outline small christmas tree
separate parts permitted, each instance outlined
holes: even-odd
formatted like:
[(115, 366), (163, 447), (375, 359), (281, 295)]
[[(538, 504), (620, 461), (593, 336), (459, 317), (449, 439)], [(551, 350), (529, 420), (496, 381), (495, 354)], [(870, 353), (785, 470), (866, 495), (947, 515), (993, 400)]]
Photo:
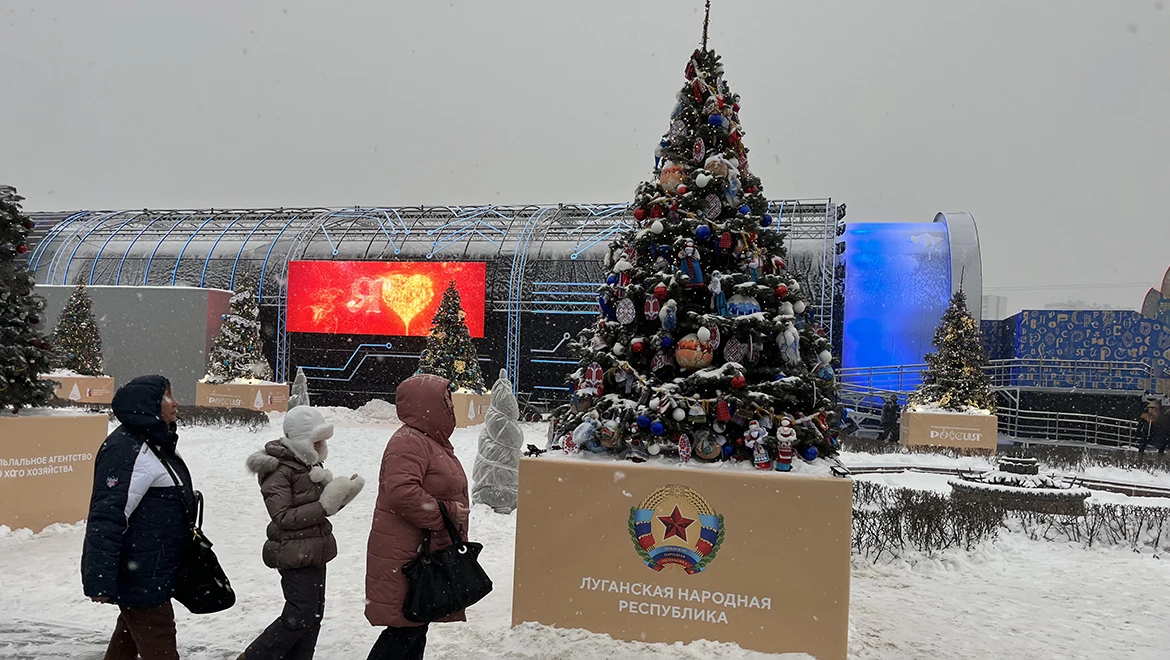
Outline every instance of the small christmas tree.
[(311, 406), (310, 401), (307, 383), (307, 379), (302, 368), (298, 367), (295, 379), (292, 388), (290, 399), (288, 405), (288, 410), (298, 406)]
[(447, 379), (457, 388), (482, 393), (486, 388), (478, 360), (476, 350), (465, 322), (466, 313), (462, 310), (460, 296), (452, 280), (447, 288), (432, 321), (432, 328), (422, 355), (417, 373), (433, 374)]
[(258, 319), (259, 309), (255, 296), (257, 282), (251, 276), (244, 276), (239, 279), (236, 291), (231, 298), (229, 313), (224, 316), (220, 334), (217, 338), (209, 358), (208, 371), (204, 381), (212, 383), (222, 383), (240, 379), (270, 380), (273, 372), (262, 352), (261, 324)]
[(945, 410), (964, 411), (975, 409), (995, 412), (996, 406), (990, 380), (983, 368), (988, 362), (981, 340), (979, 325), (968, 311), (964, 292), (960, 290), (954, 294), (933, 339), (937, 352), (925, 356), (927, 367), (922, 384), (911, 398), (911, 404), (918, 406), (936, 406)]
[(29, 250), (26, 240), (29, 231), (35, 226), (21, 211), (20, 203), (22, 199), (11, 186), (0, 186), (0, 409), (12, 408), (15, 413), (24, 407), (42, 405), (48, 401), (54, 392), (54, 383), (38, 378), (51, 370), (51, 346), (35, 328), (40, 322), (45, 303), (43, 299), (33, 294), (35, 280), (28, 270), (16, 266), (15, 259), (18, 254), (25, 254)]
[(104, 376), (100, 331), (92, 309), (92, 301), (83, 281), (79, 278), (75, 289), (65, 305), (60, 315), (53, 339), (55, 362), (57, 368), (87, 376)]
[(787, 268), (783, 235), (774, 227), (761, 181), (750, 169), (740, 117), (740, 97), (731, 92), (718, 54), (706, 48), (706, 28), (703, 43), (689, 58), (669, 126), (656, 153), (654, 178), (635, 189), (633, 219), (637, 226), (614, 242), (605, 263), (609, 274), (599, 291), (600, 319), (571, 345), (581, 365), (570, 377), (575, 402), (557, 411), (550, 431), (552, 443), (571, 452), (584, 449), (642, 461), (660, 452), (674, 453), (682, 460), (750, 459), (757, 467), (771, 469), (773, 459), (791, 457), (794, 448), (806, 461), (836, 451), (831, 430), (835, 415), (830, 343), (813, 325), (799, 284)]

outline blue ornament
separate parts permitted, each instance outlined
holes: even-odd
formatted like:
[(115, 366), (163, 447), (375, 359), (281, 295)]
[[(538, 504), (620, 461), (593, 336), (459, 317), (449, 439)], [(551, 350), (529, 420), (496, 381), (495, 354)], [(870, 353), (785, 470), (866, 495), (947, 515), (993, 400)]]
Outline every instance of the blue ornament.
[(667, 336), (662, 338), (661, 343), (663, 348), (669, 348), (674, 345), (674, 341), (673, 337)]
[(818, 457), (819, 453), (815, 446), (810, 445), (801, 450), (801, 455), (804, 460), (810, 462), (814, 460)]
[(709, 117), (708, 122), (711, 126), (722, 126), (723, 122), (723, 117), (720, 115), (714, 114)]
[(778, 372), (773, 378), (774, 381), (778, 381), (783, 379), (787, 377), (785, 373), (781, 372)]
[(638, 416), (637, 420), (636, 420), (639, 427), (644, 429), (650, 427), (652, 422), (651, 418), (647, 415), (643, 414)]
[(762, 227), (767, 227), (771, 225), (773, 219), (769, 214), (765, 214), (761, 219), (760, 223)]
[(722, 453), (725, 458), (729, 458), (733, 455), (734, 451), (734, 446), (729, 443), (722, 446)]
[(749, 214), (751, 209), (747, 204), (745, 204), (740, 206), (738, 210), (740, 214), (745, 216)]
[(707, 240), (711, 235), (711, 229), (706, 225), (699, 225), (695, 231), (696, 237), (700, 240)]
[(666, 429), (663, 423), (656, 421), (650, 427), (651, 433), (656, 436), (660, 436), (664, 435)]

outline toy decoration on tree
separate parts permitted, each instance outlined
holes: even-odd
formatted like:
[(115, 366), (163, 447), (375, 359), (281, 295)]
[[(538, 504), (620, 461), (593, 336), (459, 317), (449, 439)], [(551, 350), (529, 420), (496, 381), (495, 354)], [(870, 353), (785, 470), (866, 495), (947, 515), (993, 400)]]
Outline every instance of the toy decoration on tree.
[(259, 307), (255, 296), (258, 283), (250, 275), (238, 278), (235, 292), (230, 300), (230, 311), (223, 318), (220, 334), (216, 339), (209, 358), (208, 371), (203, 381), (218, 384), (238, 380), (270, 380), (273, 372), (262, 352), (261, 324), (258, 319)]
[(35, 225), (21, 212), (20, 203), (22, 199), (11, 186), (0, 186), (0, 410), (9, 408), (18, 413), (21, 408), (46, 404), (54, 392), (54, 383), (38, 378), (51, 370), (51, 346), (34, 327), (40, 323), (45, 304), (43, 299), (33, 294), (34, 280), (30, 272), (15, 263), (16, 255), (28, 253), (27, 234)]
[[(569, 376), (577, 401), (556, 411), (554, 446), (600, 451), (640, 461), (661, 452), (697, 459), (733, 458), (769, 468), (777, 450), (776, 419), (792, 418), (797, 452), (813, 446), (822, 457), (834, 454), (828, 435), (809, 421), (820, 413), (834, 419), (834, 382), (816, 375), (821, 353), (830, 349), (829, 341), (813, 332), (799, 285), (784, 267), (784, 237), (772, 225), (761, 180), (751, 172), (740, 117), (740, 98), (729, 89), (718, 54), (704, 46), (691, 55), (667, 132), (657, 148), (654, 178), (637, 187), (633, 204), (633, 228), (612, 243), (604, 265), (610, 271), (599, 291), (602, 312), (599, 322), (583, 331), (571, 347), (581, 367)], [(642, 315), (615, 317), (612, 300), (629, 298)]]
[(477, 353), (465, 321), (465, 313), (462, 309), (460, 296), (452, 280), (447, 288), (432, 321), (432, 328), (422, 355), (417, 373), (437, 375), (450, 381), (455, 388), (482, 393), (486, 388), (478, 360)]
[(524, 438), (523, 430), (519, 426), (519, 405), (505, 371), (501, 370), (499, 378), (492, 387), (491, 404), (486, 414), (485, 427), (480, 433), (477, 456), (474, 464), (472, 502), (487, 504), (497, 513), (508, 514), (517, 508), (519, 479), (519, 464)]
[(92, 301), (83, 281), (79, 277), (76, 287), (61, 312), (53, 339), (55, 364), (57, 368), (85, 376), (104, 376), (100, 333), (92, 308)]
[(292, 408), (300, 406), (311, 406), (310, 401), (307, 380), (302, 368), (298, 366), (293, 386), (292, 384), (291, 393), (287, 408), (291, 410)]
[(921, 386), (911, 397), (911, 404), (916, 407), (935, 407), (947, 410), (964, 412), (973, 410), (995, 412), (996, 404), (990, 380), (983, 368), (987, 363), (978, 324), (968, 311), (965, 293), (960, 289), (953, 296), (940, 325), (936, 330), (932, 344), (937, 348), (937, 352), (925, 356), (927, 366)]

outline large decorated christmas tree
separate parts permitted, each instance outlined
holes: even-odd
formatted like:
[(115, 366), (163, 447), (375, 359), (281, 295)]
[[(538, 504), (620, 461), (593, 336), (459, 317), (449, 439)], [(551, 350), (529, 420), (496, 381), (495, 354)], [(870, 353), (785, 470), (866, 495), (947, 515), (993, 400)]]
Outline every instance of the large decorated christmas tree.
[(54, 390), (54, 383), (38, 378), (51, 370), (51, 347), (35, 326), (40, 323), (44, 307), (44, 300), (33, 294), (34, 278), (27, 269), (16, 266), (16, 255), (28, 253), (27, 234), (35, 226), (21, 211), (20, 203), (22, 199), (11, 186), (0, 186), (0, 409), (11, 408), (15, 413), (26, 407), (42, 405), (49, 400)]
[(229, 313), (223, 317), (220, 334), (216, 339), (208, 361), (208, 372), (204, 379), (208, 383), (222, 383), (238, 380), (269, 380), (273, 377), (271, 367), (264, 356), (258, 303), (256, 299), (257, 280), (250, 275), (237, 278), (236, 289), (230, 301)]
[(466, 323), (459, 293), (454, 283), (450, 281), (432, 321), (432, 326), (417, 372), (437, 375), (450, 381), (455, 388), (482, 393), (486, 388), (475, 348)]
[(103, 362), (99, 327), (93, 313), (92, 302), (84, 282), (79, 278), (75, 289), (62, 310), (54, 334), (55, 367), (85, 376), (103, 376)]
[(961, 290), (954, 294), (933, 339), (937, 352), (924, 356), (928, 367), (923, 376), (923, 383), (910, 399), (913, 406), (920, 407), (935, 407), (956, 412), (985, 410), (994, 413), (997, 407), (990, 380), (984, 369), (987, 359), (981, 339), (979, 326), (967, 309), (965, 293)]
[(600, 320), (582, 332), (573, 346), (581, 365), (570, 377), (575, 401), (555, 413), (550, 444), (574, 451), (606, 452), (640, 461), (660, 452), (675, 453), (681, 458), (752, 460), (761, 469), (789, 470), (793, 454), (809, 460), (835, 451), (833, 389), (830, 342), (815, 330), (799, 284), (786, 269), (784, 238), (770, 217), (761, 181), (750, 169), (740, 117), (740, 99), (726, 82), (719, 56), (705, 46), (695, 51), (685, 66), (685, 81), (656, 154), (654, 179), (637, 186), (633, 206), (635, 228), (613, 243), (605, 264), (610, 274), (600, 289)]

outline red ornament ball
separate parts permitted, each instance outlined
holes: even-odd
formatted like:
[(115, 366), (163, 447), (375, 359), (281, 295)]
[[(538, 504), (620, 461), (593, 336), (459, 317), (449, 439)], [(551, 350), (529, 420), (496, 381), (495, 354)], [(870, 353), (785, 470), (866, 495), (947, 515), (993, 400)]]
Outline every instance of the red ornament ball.
[(744, 388), (746, 385), (746, 378), (742, 374), (738, 374), (731, 379), (731, 385), (733, 388), (740, 389)]
[(749, 186), (751, 187), (746, 188), (746, 192), (750, 194), (754, 194), (758, 191), (757, 187), (753, 186)]
[(783, 284), (776, 286), (775, 292), (777, 296), (781, 298), (785, 298), (788, 296), (789, 290), (787, 286)]
[(646, 218), (646, 212), (644, 208), (639, 207), (634, 210), (633, 215), (635, 219), (640, 221)]
[(668, 289), (665, 284), (659, 283), (654, 289), (654, 295), (660, 300), (665, 300), (668, 295)]
[(645, 347), (645, 343), (641, 340), (634, 340), (631, 345), (631, 350), (635, 353), (640, 353), (644, 351)]
[(28, 248), (27, 245), (22, 244), (17, 246), (16, 251), (20, 254), (24, 254), (28, 252)]
[(734, 112), (738, 112), (740, 110), (740, 106), (739, 103), (734, 103), (732, 107), (732, 108)]
[(664, 215), (664, 211), (660, 205), (656, 205), (651, 208), (650, 217), (653, 218), (662, 218)]
[(677, 189), (677, 193), (680, 195), (684, 195), (688, 192), (688, 188), (684, 185), (680, 185)]

